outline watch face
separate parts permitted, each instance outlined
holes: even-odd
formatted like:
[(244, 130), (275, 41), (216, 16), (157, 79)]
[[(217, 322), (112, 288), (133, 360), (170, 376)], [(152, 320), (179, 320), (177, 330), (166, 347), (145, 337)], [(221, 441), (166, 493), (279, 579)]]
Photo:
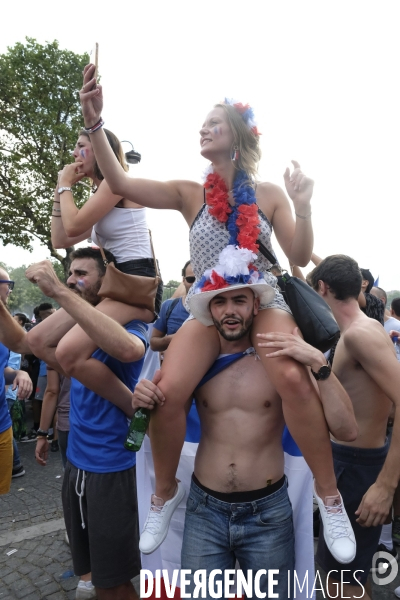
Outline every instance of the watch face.
[(321, 367), (318, 372), (319, 378), (320, 380), (324, 380), (328, 378), (331, 372), (331, 368), (327, 365), (322, 367)]

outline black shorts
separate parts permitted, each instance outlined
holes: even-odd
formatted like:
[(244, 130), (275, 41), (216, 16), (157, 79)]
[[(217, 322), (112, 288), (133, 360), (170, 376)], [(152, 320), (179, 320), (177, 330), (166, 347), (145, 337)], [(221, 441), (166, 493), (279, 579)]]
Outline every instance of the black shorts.
[[(143, 259), (136, 259), (116, 264), (116, 266), (122, 273), (151, 277), (155, 277), (156, 275), (154, 260), (149, 258), (145, 258)], [(163, 294), (163, 283), (160, 276), (160, 282), (157, 291), (155, 302), (155, 315), (153, 322), (158, 318), (160, 312)]]
[(355, 559), (350, 564), (342, 564), (336, 561), (328, 550), (323, 537), (323, 527), (321, 523), (316, 560), (326, 573), (333, 570), (338, 572), (332, 574), (333, 579), (341, 580), (340, 572), (343, 571), (343, 581), (359, 587), (357, 582), (366, 583), (372, 564), (372, 558), (378, 547), (382, 526), (368, 527), (361, 527), (356, 521), (355, 512), (358, 508), (363, 496), (372, 484), (375, 483), (385, 461), (389, 446), (388, 442), (380, 448), (365, 449), (342, 445), (332, 442), (335, 475), (337, 479), (337, 486), (342, 496), (345, 507), (354, 532), (357, 546)]
[[(136, 490), (136, 466), (120, 472), (101, 474), (78, 470), (68, 461), (65, 470), (62, 491), (62, 498), (65, 522), (69, 540), (75, 574), (80, 576), (91, 572), (93, 585), (102, 588), (111, 588), (127, 582), (140, 573), (141, 564), (139, 546), (138, 512)], [(80, 508), (80, 499), (77, 492), (81, 493), (83, 476), (85, 478), (83, 495)], [(81, 527), (83, 520), (85, 527)]]

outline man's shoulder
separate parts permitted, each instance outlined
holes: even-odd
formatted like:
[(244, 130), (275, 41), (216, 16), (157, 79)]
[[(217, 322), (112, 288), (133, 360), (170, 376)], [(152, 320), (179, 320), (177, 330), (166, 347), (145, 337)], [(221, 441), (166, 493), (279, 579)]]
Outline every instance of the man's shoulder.
[(360, 318), (351, 323), (350, 325), (342, 335), (344, 345), (350, 352), (363, 354), (367, 352), (371, 353), (376, 346), (378, 345), (380, 340), (385, 341), (386, 332), (380, 323), (374, 319), (365, 316), (364, 318)]

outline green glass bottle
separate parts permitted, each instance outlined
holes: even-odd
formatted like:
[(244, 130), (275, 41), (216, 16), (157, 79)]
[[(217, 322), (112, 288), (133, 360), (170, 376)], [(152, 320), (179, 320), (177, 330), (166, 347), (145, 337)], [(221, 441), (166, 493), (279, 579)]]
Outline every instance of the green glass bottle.
[(133, 452), (138, 452), (140, 449), (149, 424), (150, 418), (150, 410), (143, 408), (139, 408), (136, 412), (132, 418), (127, 436), (124, 445), (125, 448)]

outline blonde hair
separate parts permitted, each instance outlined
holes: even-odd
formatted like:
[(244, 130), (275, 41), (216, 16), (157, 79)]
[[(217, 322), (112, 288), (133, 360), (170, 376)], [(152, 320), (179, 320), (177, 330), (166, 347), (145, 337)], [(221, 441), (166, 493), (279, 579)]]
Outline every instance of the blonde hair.
[(225, 112), (234, 137), (234, 144), (238, 147), (239, 153), (238, 160), (233, 161), (235, 169), (245, 171), (250, 180), (256, 179), (258, 172), (258, 165), (261, 158), (261, 150), (259, 144), (259, 136), (254, 134), (249, 128), (238, 111), (232, 106), (228, 104), (218, 103), (213, 108), (222, 108)]

